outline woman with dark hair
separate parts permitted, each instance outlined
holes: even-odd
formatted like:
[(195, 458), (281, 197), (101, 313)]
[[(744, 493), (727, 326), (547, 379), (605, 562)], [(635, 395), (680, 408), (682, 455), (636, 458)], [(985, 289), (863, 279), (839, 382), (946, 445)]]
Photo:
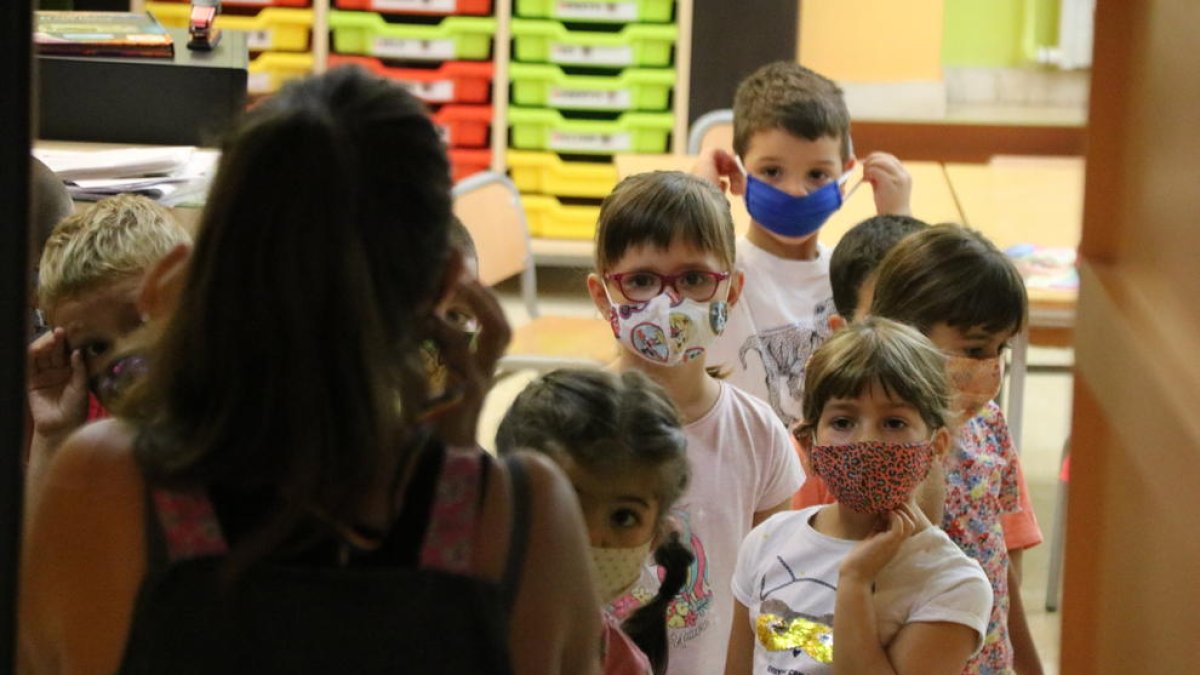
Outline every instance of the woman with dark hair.
[[(22, 568), (21, 664), (29, 672), (111, 673), (316, 672), (377, 673), (593, 673), (598, 667), (599, 620), (589, 572), (582, 523), (570, 486), (546, 459), (531, 456), (495, 463), (474, 447), (476, 420), (497, 359), (510, 335), (495, 298), (463, 274), (461, 258), (449, 249), (450, 175), (444, 149), (421, 103), (398, 86), (352, 68), (293, 84), (251, 112), (227, 141), (177, 308), (152, 353), (153, 371), (129, 397), (127, 417), (89, 426), (67, 441), (48, 469), (44, 490), (29, 517)], [(432, 342), (454, 374), (458, 404), (431, 409), (420, 351)], [(474, 342), (445, 321), (441, 305), (451, 293), (470, 305), (482, 328)]]

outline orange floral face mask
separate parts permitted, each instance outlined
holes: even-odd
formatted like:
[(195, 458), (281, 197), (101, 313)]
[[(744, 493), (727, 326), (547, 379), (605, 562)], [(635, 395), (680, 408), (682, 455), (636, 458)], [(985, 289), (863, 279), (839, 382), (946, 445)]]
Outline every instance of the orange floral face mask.
[(990, 401), (995, 399), (999, 392), (1003, 376), (1003, 362), (1000, 356), (987, 359), (977, 359), (954, 355), (947, 355), (947, 377), (952, 390), (951, 410), (953, 427), (959, 427), (976, 414)]

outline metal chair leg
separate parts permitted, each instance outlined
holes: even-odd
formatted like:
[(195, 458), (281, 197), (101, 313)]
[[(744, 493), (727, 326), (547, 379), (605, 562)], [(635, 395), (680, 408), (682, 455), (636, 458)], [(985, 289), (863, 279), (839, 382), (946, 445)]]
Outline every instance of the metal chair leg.
[(1065, 539), (1068, 480), (1063, 480), (1062, 469), (1069, 456), (1069, 450), (1070, 438), (1064, 444), (1060, 465), (1060, 472), (1057, 490), (1055, 513), (1050, 545), (1049, 569), (1045, 602), (1045, 609), (1049, 612), (1057, 611), (1059, 604), (1059, 597), (1065, 545)]

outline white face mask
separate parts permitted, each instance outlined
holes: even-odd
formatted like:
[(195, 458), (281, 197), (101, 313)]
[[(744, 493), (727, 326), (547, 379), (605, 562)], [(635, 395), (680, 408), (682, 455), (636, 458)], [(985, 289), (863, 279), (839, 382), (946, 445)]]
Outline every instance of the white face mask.
[(609, 295), (610, 321), (615, 336), (626, 349), (654, 364), (665, 366), (674, 366), (703, 357), (707, 349), (724, 330), (728, 317), (728, 302), (724, 300), (712, 300), (705, 302), (682, 299), (673, 304), (670, 296), (665, 292), (648, 301), (628, 304), (615, 304)]
[(607, 604), (629, 590), (638, 580), (649, 557), (651, 541), (648, 541), (640, 546), (628, 548), (609, 548), (591, 547), (591, 557), (594, 565), (596, 590), (602, 603)]

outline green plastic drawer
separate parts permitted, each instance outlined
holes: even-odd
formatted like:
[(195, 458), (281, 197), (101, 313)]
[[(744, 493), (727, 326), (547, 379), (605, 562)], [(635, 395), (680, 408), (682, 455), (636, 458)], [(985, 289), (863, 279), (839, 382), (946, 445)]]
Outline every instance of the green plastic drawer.
[(436, 61), (449, 60), (485, 60), (490, 58), (492, 39), (496, 25), (495, 18), (451, 16), (436, 24), (389, 24), (378, 13), (332, 10), (329, 14), (329, 24), (332, 31), (333, 51), (345, 54), (357, 54), (399, 59)]
[(571, 153), (606, 154), (627, 152), (644, 153), (666, 153), (669, 135), (674, 125), (673, 113), (647, 113), (633, 112), (625, 113), (615, 120), (586, 120), (566, 119), (557, 110), (514, 108), (509, 109), (508, 121), (512, 131), (512, 148), (524, 150), (548, 150)]
[(673, 45), (677, 37), (677, 30), (675, 25), (629, 24), (618, 32), (603, 32), (568, 29), (560, 22), (523, 19), (512, 19), (516, 62), (545, 62), (574, 65), (614, 67), (647, 66), (661, 67), (670, 65)]
[(522, 195), (521, 199), (526, 215), (531, 236), (542, 238), (582, 240), (593, 240), (600, 211), (600, 206), (582, 205), (563, 205), (555, 197), (539, 195)]
[(623, 0), (608, 2), (600, 2), (585, 0), (515, 0), (515, 14), (522, 17), (539, 18), (549, 18), (562, 20), (608, 22), (671, 22), (674, 0)]
[(611, 163), (562, 161), (555, 153), (511, 150), (505, 154), (513, 182), (520, 191), (570, 197), (588, 197), (603, 198), (611, 192), (618, 180), (617, 168)]
[(557, 65), (512, 63), (509, 69), (512, 86), (512, 100), (518, 106), (537, 106), (569, 110), (619, 111), (632, 110), (660, 111), (669, 109), (670, 92), (675, 81), (675, 71), (671, 69), (627, 69), (616, 76), (568, 75)]

